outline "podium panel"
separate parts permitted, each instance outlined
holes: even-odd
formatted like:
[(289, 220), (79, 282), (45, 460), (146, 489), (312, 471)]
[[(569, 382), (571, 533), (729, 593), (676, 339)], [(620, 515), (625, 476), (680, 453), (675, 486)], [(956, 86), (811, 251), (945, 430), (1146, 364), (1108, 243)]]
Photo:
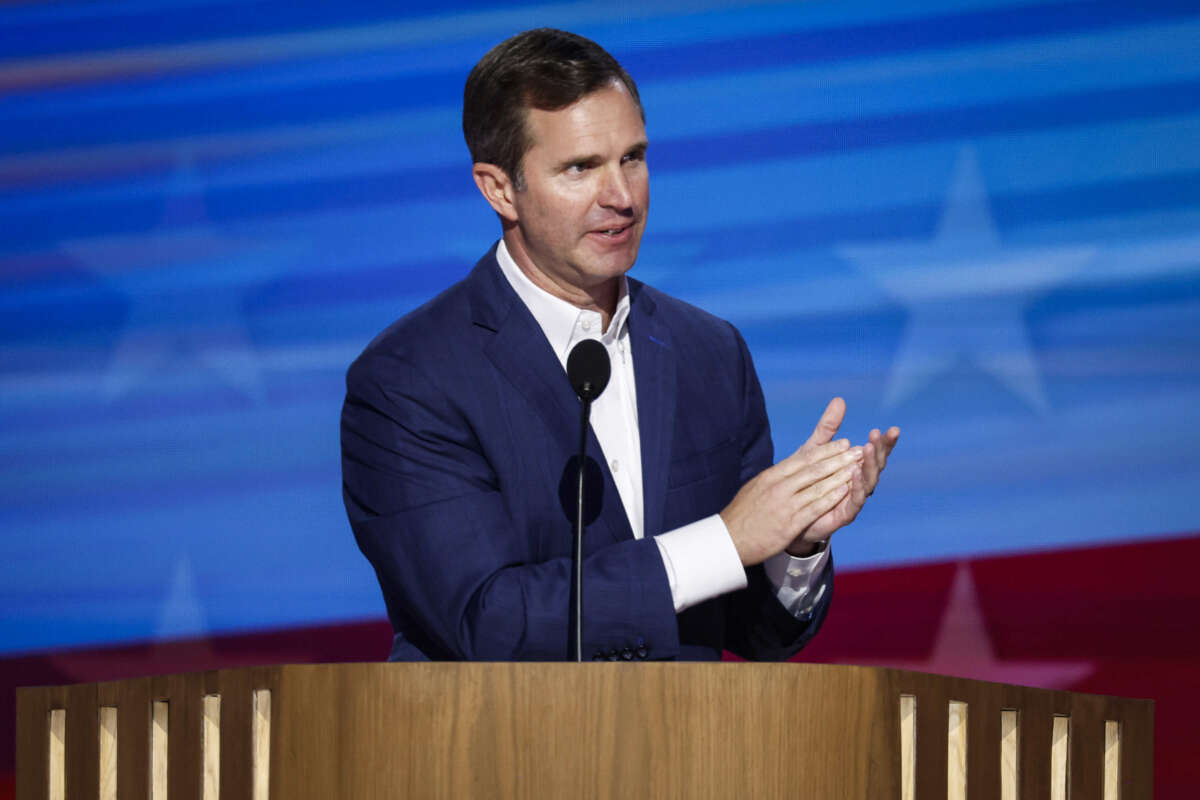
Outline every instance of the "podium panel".
[(1153, 702), (1028, 688), (878, 668), (826, 665), (717, 663), (375, 664), (281, 666), (196, 673), (97, 684), (18, 689), (17, 799), (114, 798), (137, 800), (323, 800), (330, 798), (761, 797), (811, 797), (853, 800), (949, 798), (1147, 800), (1152, 796)]

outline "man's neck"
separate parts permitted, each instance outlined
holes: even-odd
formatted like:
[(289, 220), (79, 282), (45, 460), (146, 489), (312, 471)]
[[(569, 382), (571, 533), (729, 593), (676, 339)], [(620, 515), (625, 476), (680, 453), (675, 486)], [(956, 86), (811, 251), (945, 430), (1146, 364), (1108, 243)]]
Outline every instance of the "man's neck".
[(519, 238), (506, 229), (504, 236), (504, 243), (513, 261), (525, 276), (536, 286), (546, 292), (579, 308), (599, 312), (602, 320), (602, 332), (606, 332), (613, 316), (620, 294), (620, 276), (590, 287), (579, 287), (558, 279), (540, 269), (529, 255)]

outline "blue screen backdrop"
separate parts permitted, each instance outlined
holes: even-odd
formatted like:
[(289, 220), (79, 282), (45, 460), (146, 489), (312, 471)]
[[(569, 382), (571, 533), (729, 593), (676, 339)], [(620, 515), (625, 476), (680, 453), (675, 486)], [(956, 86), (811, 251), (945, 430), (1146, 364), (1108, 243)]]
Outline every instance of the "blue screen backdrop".
[(1200, 211), (1200, 9), (1185, 4), (964, 2), (778, 3), (322, 3), (141, 0), (9, 5), (0, 16), (0, 653), (381, 617), (376, 579), (353, 543), (340, 497), (338, 422), (345, 367), (379, 329), (463, 275), (499, 234), (472, 181), (459, 127), (461, 85), (475, 59), (520, 29), (549, 24), (596, 38), (638, 79), (647, 113), (653, 202), (636, 277), (734, 321), (749, 341), (765, 389), (778, 456), (802, 443), (830, 396), (848, 399), (847, 434), (860, 441), (871, 427), (899, 424), (905, 432), (882, 486), (856, 524), (834, 539), (841, 568), (855, 568), (1191, 533), (1200, 529)]

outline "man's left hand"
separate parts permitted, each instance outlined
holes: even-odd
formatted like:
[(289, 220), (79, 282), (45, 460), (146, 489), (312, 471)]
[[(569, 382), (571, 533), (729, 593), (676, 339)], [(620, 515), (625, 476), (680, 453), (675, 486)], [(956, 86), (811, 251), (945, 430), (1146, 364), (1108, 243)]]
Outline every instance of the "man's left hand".
[[(791, 555), (806, 556), (813, 552), (815, 542), (826, 540), (837, 530), (853, 521), (861, 510), (867, 498), (874, 492), (889, 456), (899, 439), (900, 429), (893, 426), (883, 433), (878, 429), (870, 430), (868, 443), (863, 446), (864, 456), (861, 467), (853, 473), (850, 490), (838, 505), (813, 522), (787, 549)], [(835, 409), (836, 399), (825, 412), (821, 422), (834, 422), (824, 416), (837, 416), (833, 425), (825, 425), (826, 429), (833, 428), (828, 434), (830, 439), (840, 425), (844, 404)], [(818, 426), (808, 444), (813, 444), (813, 439), (822, 438), (822, 424)]]

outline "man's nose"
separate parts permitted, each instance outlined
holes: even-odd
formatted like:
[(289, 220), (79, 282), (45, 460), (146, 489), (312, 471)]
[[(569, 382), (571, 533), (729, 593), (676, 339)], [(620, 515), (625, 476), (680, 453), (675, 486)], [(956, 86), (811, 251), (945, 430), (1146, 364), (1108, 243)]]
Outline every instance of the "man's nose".
[(605, 170), (604, 180), (598, 200), (601, 206), (624, 212), (631, 211), (634, 202), (632, 189), (629, 179), (621, 165), (615, 165)]

